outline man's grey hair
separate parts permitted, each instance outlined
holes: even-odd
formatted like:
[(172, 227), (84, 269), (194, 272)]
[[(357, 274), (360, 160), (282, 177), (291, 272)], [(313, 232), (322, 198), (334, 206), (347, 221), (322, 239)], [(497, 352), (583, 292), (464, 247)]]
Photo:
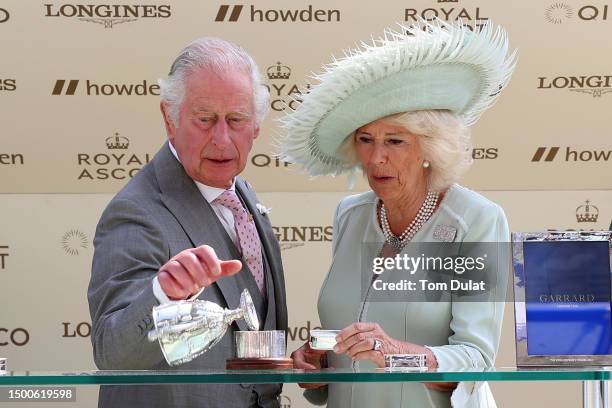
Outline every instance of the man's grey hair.
[(230, 69), (237, 68), (243, 71), (250, 76), (253, 89), (253, 104), (255, 111), (255, 122), (259, 126), (267, 113), (269, 105), (269, 91), (263, 84), (259, 69), (252, 57), (240, 46), (218, 38), (210, 37), (204, 37), (195, 40), (184, 48), (173, 63), (167, 78), (159, 80), (161, 99), (168, 104), (168, 113), (175, 126), (179, 127), (179, 111), (185, 95), (185, 84), (187, 76), (195, 70), (200, 69), (207, 69), (217, 73), (222, 73)]
[[(440, 192), (444, 191), (454, 183), (459, 181), (473, 163), (472, 155), (471, 134), (470, 130), (461, 117), (448, 110), (422, 110), (397, 114), (386, 117), (383, 120), (402, 126), (412, 133), (416, 135), (423, 153), (424, 159), (430, 162), (430, 170), (428, 182), (428, 188), (433, 191)], [(358, 165), (359, 161), (355, 149), (355, 132), (343, 142), (339, 150), (350, 164)]]

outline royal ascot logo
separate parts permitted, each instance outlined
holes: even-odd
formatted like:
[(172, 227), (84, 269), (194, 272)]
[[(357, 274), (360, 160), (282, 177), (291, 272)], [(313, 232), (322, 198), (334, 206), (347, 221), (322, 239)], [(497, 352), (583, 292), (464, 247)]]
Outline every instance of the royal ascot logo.
[(216, 22), (237, 22), (242, 18), (247, 21), (252, 23), (267, 22), (301, 22), (305, 23), (318, 22), (340, 22), (341, 18), (341, 13), (339, 9), (315, 9), (312, 5), (299, 9), (267, 9), (259, 8), (254, 5), (249, 5), (239, 4), (237, 5), (220, 5), (214, 20)]
[(0, 245), (0, 270), (5, 270), (7, 267), (7, 262), (6, 258), (10, 257), (9, 256), (9, 246), (7, 245)]
[(30, 335), (28, 330), (24, 328), (10, 328), (0, 327), (0, 347), (5, 346), (13, 345), (19, 347), (25, 346), (30, 340)]
[(597, 206), (591, 204), (590, 200), (586, 200), (584, 205), (577, 206), (575, 213), (577, 223), (596, 223), (598, 219), (599, 215), (599, 210)]
[(13, 79), (0, 78), (0, 91), (6, 91), (10, 92), (16, 90), (16, 81), (17, 80)]
[(0, 23), (3, 23), (9, 20), (10, 18), (10, 14), (7, 9), (1, 8), (0, 9)]
[(468, 27), (473, 31), (475, 30), (480, 31), (489, 19), (479, 6), (473, 6), (465, 7), (461, 6), (459, 0), (438, 0), (431, 7), (419, 8), (404, 8), (404, 21), (411, 23), (417, 22), (420, 18), (430, 21), (440, 19), (449, 22), (461, 20), (462, 24)]
[(118, 24), (136, 21), (140, 19), (166, 19), (171, 17), (171, 5), (156, 5), (146, 4), (146, 5), (124, 4), (45, 4), (45, 17), (64, 18), (76, 19), (80, 21), (92, 23), (101, 25), (105, 28), (112, 28)]
[(88, 239), (86, 234), (76, 229), (71, 229), (62, 236), (61, 241), (61, 245), (66, 253), (72, 256), (76, 256), (80, 254), (80, 252), (88, 248)]
[(595, 149), (591, 150), (582, 150), (570, 147), (566, 147), (563, 149), (559, 146), (542, 147), (538, 147), (531, 159), (531, 162), (552, 162), (558, 159), (567, 162), (608, 162), (612, 154), (612, 150), (599, 150)]
[(562, 24), (562, 23), (577, 19), (581, 21), (607, 21), (608, 19), (609, 6), (607, 5), (598, 6), (589, 4), (575, 7), (566, 3), (557, 2), (547, 7), (544, 12), (544, 17), (546, 21), (552, 24)]
[(266, 76), (269, 82), (265, 85), (270, 94), (270, 107), (273, 111), (282, 112), (288, 109), (293, 110), (297, 109), (298, 104), (302, 102), (303, 95), (310, 93), (311, 83), (305, 84), (303, 89), (296, 83), (290, 81), (292, 75), (292, 71), (290, 67), (278, 61), (277, 63), (268, 67), (266, 71)]
[(0, 165), (24, 165), (24, 155), (19, 153), (0, 153)]
[(51, 95), (58, 96), (64, 95), (67, 96), (74, 96), (79, 89), (79, 84), (82, 84), (81, 89), (81, 93), (87, 96), (160, 96), (160, 90), (159, 85), (152, 81), (143, 80), (142, 82), (134, 83), (101, 83), (88, 80), (84, 80), (72, 79), (68, 80), (62, 79), (57, 79), (54, 84)]
[(282, 408), (291, 408), (291, 399), (287, 396), (281, 394), (281, 395), (278, 396), (279, 407)]
[(499, 158), (499, 149), (494, 147), (474, 147), (472, 150), (472, 160), (493, 160)]
[(105, 139), (106, 152), (77, 153), (77, 163), (79, 171), (77, 179), (83, 181), (87, 180), (91, 181), (98, 180), (125, 180), (134, 176), (144, 165), (150, 161), (150, 155), (147, 153), (143, 154), (133, 153), (129, 151), (130, 141), (127, 137), (122, 136), (117, 131), (114, 135)]
[(599, 98), (606, 94), (612, 93), (612, 75), (583, 75), (581, 76), (572, 76), (542, 77), (538, 77), (538, 84), (537, 89), (546, 90), (553, 90), (557, 89), (592, 95), (595, 98)]
[(307, 243), (318, 242), (331, 242), (332, 240), (333, 226), (272, 226), (273, 230), (276, 237), (280, 244), (281, 251), (303, 246)]

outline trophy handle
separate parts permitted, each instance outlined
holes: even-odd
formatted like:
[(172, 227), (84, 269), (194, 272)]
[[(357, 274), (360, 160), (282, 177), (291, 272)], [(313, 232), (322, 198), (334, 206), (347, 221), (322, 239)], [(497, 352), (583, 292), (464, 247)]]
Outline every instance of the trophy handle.
[(254, 331), (259, 330), (259, 320), (250, 294), (247, 289), (244, 289), (241, 295), (240, 302), (240, 307), (244, 312), (244, 319), (248, 325), (249, 329)]

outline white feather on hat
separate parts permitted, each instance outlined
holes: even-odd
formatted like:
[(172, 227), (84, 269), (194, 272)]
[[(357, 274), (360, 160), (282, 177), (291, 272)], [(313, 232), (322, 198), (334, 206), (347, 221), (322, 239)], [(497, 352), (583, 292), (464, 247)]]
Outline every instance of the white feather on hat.
[(501, 91), (507, 84), (516, 65), (516, 50), (509, 55), (507, 33), (499, 26), (494, 29), (491, 23), (484, 24), (479, 32), (474, 32), (460, 22), (448, 23), (441, 20), (429, 21), (421, 20), (410, 26), (399, 24), (400, 31), (385, 30), (383, 37), (346, 52), (344, 58), (336, 59), (324, 67), (324, 72), (313, 77), (318, 82), (295, 110), (280, 120), (285, 135), (278, 143), (279, 157), (286, 161), (301, 164), (311, 176), (327, 174), (337, 175), (354, 169), (354, 164), (348, 162), (338, 150), (343, 141), (359, 127), (385, 116), (405, 112), (430, 109), (448, 109), (462, 117), (467, 125), (475, 123), (483, 112), (494, 104)]

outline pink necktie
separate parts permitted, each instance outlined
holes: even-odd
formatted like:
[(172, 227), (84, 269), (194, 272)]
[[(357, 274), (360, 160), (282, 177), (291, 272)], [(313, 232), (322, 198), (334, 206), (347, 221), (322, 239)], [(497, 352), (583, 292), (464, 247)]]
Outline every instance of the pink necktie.
[(226, 190), (214, 200), (232, 211), (234, 218), (235, 228), (238, 236), (243, 258), (246, 262), (256, 281), (258, 287), (263, 294), (265, 294), (265, 281), (264, 277), (261, 244), (254, 221), (248, 214), (234, 191)]

